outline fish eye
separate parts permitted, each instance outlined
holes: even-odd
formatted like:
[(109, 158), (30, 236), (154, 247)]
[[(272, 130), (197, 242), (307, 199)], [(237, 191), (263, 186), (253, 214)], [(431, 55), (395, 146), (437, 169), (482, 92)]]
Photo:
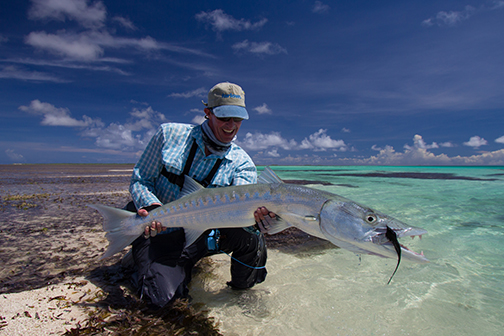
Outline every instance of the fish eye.
[(365, 216), (365, 220), (369, 223), (372, 224), (376, 222), (377, 220), (377, 216), (374, 214), (368, 214)]

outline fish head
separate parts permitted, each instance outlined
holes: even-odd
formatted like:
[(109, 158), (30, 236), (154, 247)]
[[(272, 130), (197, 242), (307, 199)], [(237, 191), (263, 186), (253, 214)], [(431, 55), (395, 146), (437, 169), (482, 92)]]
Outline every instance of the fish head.
[[(320, 228), (325, 237), (334, 244), (357, 253), (371, 254), (389, 258), (397, 258), (398, 254), (391, 239), (390, 229), (394, 232), (397, 238), (421, 236), (428, 232), (424, 229), (412, 226), (369, 208), (349, 200), (328, 200), (324, 205), (320, 213)], [(429, 262), (422, 253), (417, 253), (400, 244), (402, 258), (417, 262)]]

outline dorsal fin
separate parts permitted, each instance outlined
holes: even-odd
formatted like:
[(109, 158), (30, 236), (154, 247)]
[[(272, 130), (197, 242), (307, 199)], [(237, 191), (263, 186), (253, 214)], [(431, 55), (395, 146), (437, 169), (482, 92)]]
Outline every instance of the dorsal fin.
[(184, 178), (184, 183), (180, 193), (180, 198), (188, 195), (198, 191), (205, 188), (203, 186), (189, 176), (185, 175)]
[(283, 183), (283, 182), (274, 172), (269, 166), (266, 166), (264, 170), (260, 175), (258, 178), (258, 183), (260, 184), (279, 183)]

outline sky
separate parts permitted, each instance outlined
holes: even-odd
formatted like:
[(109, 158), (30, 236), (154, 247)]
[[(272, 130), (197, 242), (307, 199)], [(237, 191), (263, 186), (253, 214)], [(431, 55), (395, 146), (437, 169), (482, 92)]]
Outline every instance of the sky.
[(247, 151), (257, 165), (504, 165), (504, 0), (334, 1), (294, 0), (290, 1), (90, 0), (17, 0), (1, 2), (0, 11), (0, 164), (27, 163), (135, 163), (159, 125), (168, 122), (201, 124), (208, 90), (217, 83), (226, 81), (238, 84), (244, 89), (250, 119), (243, 122), (235, 142)]

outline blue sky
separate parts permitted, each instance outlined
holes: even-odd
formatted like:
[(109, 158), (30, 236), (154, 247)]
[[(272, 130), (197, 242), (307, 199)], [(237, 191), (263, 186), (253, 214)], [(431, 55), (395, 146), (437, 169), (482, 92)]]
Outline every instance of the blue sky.
[(0, 5), (0, 164), (21, 163), (83, 163), (136, 162), (156, 128), (163, 122), (201, 123), (207, 91), (216, 83), (226, 81), (237, 83), (244, 88), (250, 120), (244, 122), (236, 140), (251, 156), (258, 165), (344, 164), (415, 165), (504, 165), (504, 1), (301, 1), (242, 1), (18, 0)]

